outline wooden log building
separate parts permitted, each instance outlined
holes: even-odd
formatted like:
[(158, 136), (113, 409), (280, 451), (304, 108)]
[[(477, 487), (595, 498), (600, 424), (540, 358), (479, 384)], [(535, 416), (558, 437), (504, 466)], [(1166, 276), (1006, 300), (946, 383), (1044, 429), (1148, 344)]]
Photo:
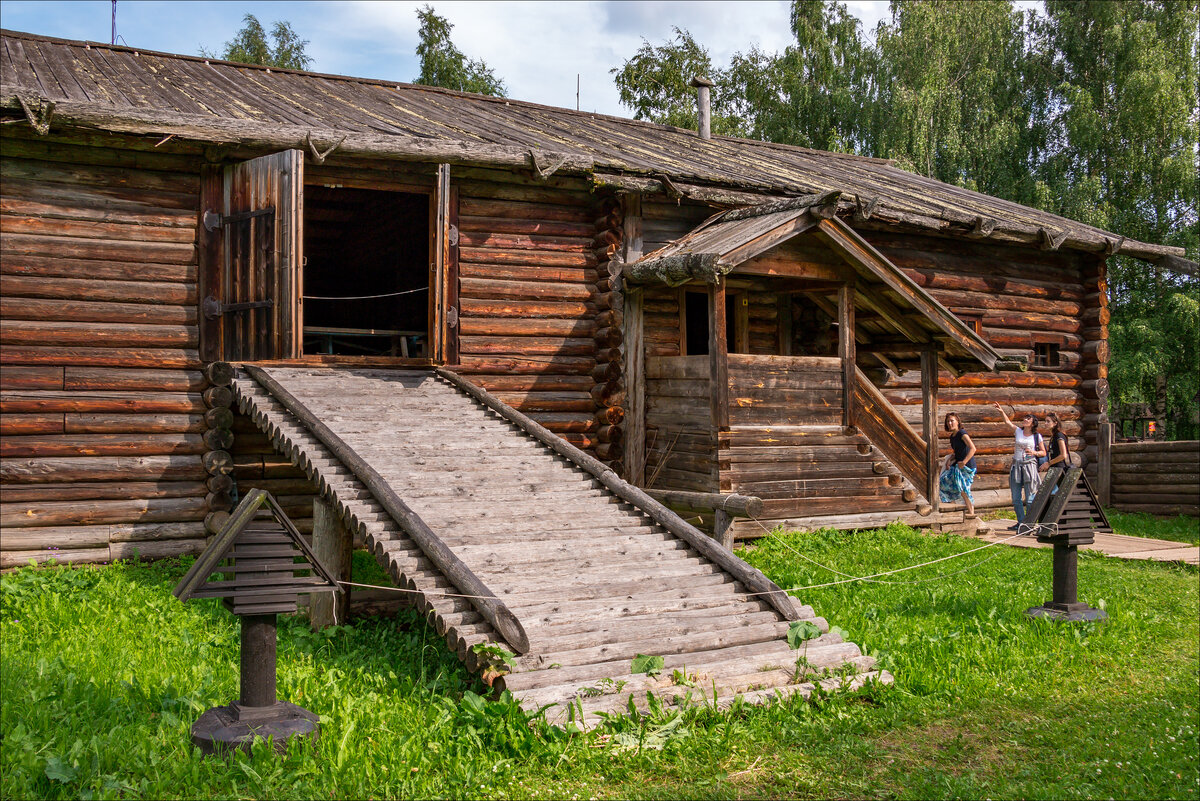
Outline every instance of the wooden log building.
[[(944, 412), (958, 411), (978, 445), (980, 506), (1007, 504), (1008, 431), (988, 405), (993, 399), (1022, 411), (1057, 411), (1074, 448), (1092, 456), (1107, 394), (1106, 258), (1117, 253), (1178, 269), (1182, 250), (1134, 241), (1073, 221), (902, 171), (884, 160), (722, 137), (641, 122), (427, 87), (266, 68), (4, 31), (0, 56), (0, 567), (52, 556), (82, 563), (198, 552), (207, 537), (206, 523), (252, 487), (268, 489), (291, 517), (310, 527), (316, 485), (252, 419), (235, 411), (226, 362), (410, 369), (445, 366), (643, 488), (761, 496), (764, 525), (859, 527), (900, 519), (919, 525), (962, 521), (962, 509), (939, 507), (934, 487)], [(762, 533), (757, 521), (740, 520), (740, 536)]]

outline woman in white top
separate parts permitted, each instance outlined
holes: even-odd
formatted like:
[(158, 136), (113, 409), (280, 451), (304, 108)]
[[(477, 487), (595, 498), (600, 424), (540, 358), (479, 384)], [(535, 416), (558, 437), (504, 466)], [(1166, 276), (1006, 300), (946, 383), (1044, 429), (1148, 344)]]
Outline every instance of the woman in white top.
[(1040, 478), (1038, 470), (1038, 458), (1045, 456), (1045, 447), (1041, 438), (1037, 433), (1037, 420), (1031, 412), (1021, 416), (1019, 424), (1013, 422), (997, 402), (992, 404), (1001, 414), (1005, 423), (1014, 430), (1014, 444), (1013, 461), (1010, 469), (1009, 482), (1013, 507), (1017, 518), (1017, 524), (1011, 528), (1018, 529), (1024, 522), (1026, 505), (1032, 501), (1040, 485)]

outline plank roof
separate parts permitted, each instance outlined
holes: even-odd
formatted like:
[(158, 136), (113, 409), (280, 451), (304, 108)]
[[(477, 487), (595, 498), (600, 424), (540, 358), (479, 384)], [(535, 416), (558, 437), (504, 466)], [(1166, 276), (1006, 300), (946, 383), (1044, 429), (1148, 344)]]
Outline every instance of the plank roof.
[(687, 196), (703, 186), (782, 196), (842, 191), (842, 213), (954, 235), (1131, 256), (1178, 265), (1183, 249), (1137, 242), (1072, 220), (901, 170), (886, 160), (722, 136), (702, 139), (695, 131), (617, 117), (417, 85), (271, 68), (2, 30), (0, 34), (0, 105), (12, 116), (44, 109), (51, 122), (130, 133), (169, 134), (200, 140), (304, 148), (309, 137), (325, 146), (340, 142), (341, 152), (463, 163), (517, 165), (544, 174), (551, 171), (589, 175), (598, 183), (637, 179), (648, 185)]

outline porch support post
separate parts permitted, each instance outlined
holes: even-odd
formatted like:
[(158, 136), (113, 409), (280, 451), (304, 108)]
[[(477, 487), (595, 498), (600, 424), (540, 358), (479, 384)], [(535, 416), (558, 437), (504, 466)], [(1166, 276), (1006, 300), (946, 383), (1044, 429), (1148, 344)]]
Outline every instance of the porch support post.
[(925, 466), (926, 478), (925, 494), (934, 512), (938, 511), (939, 506), (938, 491), (938, 437), (937, 425), (938, 411), (937, 399), (938, 381), (938, 349), (934, 344), (923, 348), (920, 353), (922, 400), (922, 434), (926, 442)]
[(855, 288), (853, 282), (847, 282), (838, 289), (839, 355), (842, 363), (843, 381), (842, 425), (849, 428), (855, 424), (854, 402), (856, 375), (856, 345), (854, 333), (855, 319)]
[[(645, 395), (644, 332), (644, 293), (641, 286), (624, 285), (623, 349), (624, 371), (627, 389), (627, 411), (624, 435), (624, 462), (627, 480), (636, 487), (643, 487), (645, 482)], [(641, 203), (641, 195), (627, 194), (622, 197), (623, 209), (623, 262), (629, 264), (641, 258), (643, 249)]]
[(709, 286), (709, 347), (710, 361), (712, 418), (715, 431), (719, 433), (728, 429), (729, 425), (728, 392), (729, 393), (726, 307), (726, 289), (724, 281), (720, 280), (716, 285)]

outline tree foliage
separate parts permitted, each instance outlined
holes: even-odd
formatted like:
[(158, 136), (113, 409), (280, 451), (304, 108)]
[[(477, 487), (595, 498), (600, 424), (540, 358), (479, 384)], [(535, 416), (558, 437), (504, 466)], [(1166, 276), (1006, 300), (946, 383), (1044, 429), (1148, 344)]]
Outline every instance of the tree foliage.
[(452, 42), (450, 33), (453, 26), (447, 19), (436, 14), (432, 7), (425, 6), (416, 12), (420, 21), (419, 40), (416, 51), (420, 59), (420, 73), (414, 83), (494, 96), (505, 97), (507, 91), (503, 82), (483, 60), (468, 59)]
[(313, 60), (304, 51), (310, 40), (300, 39), (288, 21), (276, 21), (272, 27), (269, 43), (267, 34), (259, 20), (252, 14), (246, 13), (243, 18), (243, 26), (230, 41), (226, 42), (224, 51), (218, 55), (201, 47), (202, 56), (249, 64), (255, 64), (284, 69), (307, 70)]
[[(647, 42), (614, 73), (623, 103), (639, 118), (694, 128), (694, 92), (687, 83), (697, 74), (714, 81), (713, 131), (777, 142), (888, 158), (914, 172), (1060, 214), (1140, 240), (1183, 247), (1192, 261), (1200, 257), (1198, 65), (1200, 61), (1200, 0), (1046, 0), (1044, 11), (1018, 11), (1010, 0), (892, 0), (890, 19), (881, 23), (870, 40), (842, 2), (793, 0), (790, 21), (794, 42), (777, 54), (754, 48), (734, 54), (727, 66), (713, 65), (706, 49), (685, 30), (675, 29), (673, 38), (657, 46)], [(1109, 278), (1112, 402), (1152, 402), (1159, 376), (1168, 376), (1168, 417), (1190, 421), (1199, 389), (1200, 281), (1124, 257), (1109, 259)]]

